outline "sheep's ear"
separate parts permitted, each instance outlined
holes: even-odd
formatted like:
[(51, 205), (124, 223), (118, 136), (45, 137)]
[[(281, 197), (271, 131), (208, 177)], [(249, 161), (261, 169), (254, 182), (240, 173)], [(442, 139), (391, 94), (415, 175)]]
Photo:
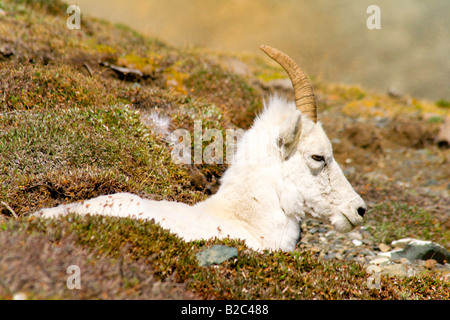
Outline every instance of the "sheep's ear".
[(296, 147), (300, 136), (302, 123), (301, 122), (301, 113), (299, 110), (295, 110), (294, 114), (292, 116), (285, 120), (281, 127), (280, 133), (278, 139), (278, 145), (280, 149), (283, 160), (287, 160), (292, 152)]

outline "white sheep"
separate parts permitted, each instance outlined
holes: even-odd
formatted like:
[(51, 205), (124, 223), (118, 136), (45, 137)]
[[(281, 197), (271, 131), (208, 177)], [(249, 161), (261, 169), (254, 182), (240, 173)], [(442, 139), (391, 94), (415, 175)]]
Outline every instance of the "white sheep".
[(36, 215), (49, 218), (68, 213), (153, 219), (162, 226), (186, 240), (230, 237), (243, 239), (249, 247), (257, 250), (270, 249), (293, 250), (300, 238), (300, 221), (308, 216), (331, 223), (338, 232), (347, 232), (362, 224), (366, 206), (363, 200), (353, 189), (333, 157), (331, 144), (317, 118), (315, 98), (309, 81), (294, 61), (279, 50), (261, 45), (262, 50), (281, 65), (287, 72), (293, 84), (296, 102), (289, 103), (278, 97), (271, 98), (261, 115), (255, 119), (253, 126), (240, 138), (235, 156), (232, 163), (222, 178), (220, 187), (216, 194), (193, 206), (176, 202), (148, 200), (129, 193), (120, 193), (102, 196), (89, 200), (37, 211)]

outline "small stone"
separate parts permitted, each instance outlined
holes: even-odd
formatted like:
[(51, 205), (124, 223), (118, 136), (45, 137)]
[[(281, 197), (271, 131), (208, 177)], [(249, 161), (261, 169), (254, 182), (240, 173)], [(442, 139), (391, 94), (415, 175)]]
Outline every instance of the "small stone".
[(13, 300), (27, 300), (27, 297), (26, 293), (20, 292), (16, 293), (13, 296)]
[(405, 246), (403, 250), (397, 251), (391, 251), (391, 259), (399, 259), (403, 257), (407, 257), (410, 261), (417, 260), (424, 260), (433, 259), (442, 264), (450, 260), (450, 253), (445, 250), (444, 248), (439, 245), (435, 244), (430, 241), (411, 241)]
[(292, 84), (290, 80), (290, 79), (285, 78), (283, 79), (277, 79), (269, 81), (269, 86), (279, 90), (292, 91)]
[(132, 89), (140, 89), (142, 87), (138, 82), (134, 82), (132, 86)]
[(385, 274), (392, 276), (408, 276), (407, 269), (404, 265), (400, 264), (392, 264), (394, 265), (390, 265), (383, 268), (382, 273)]
[(325, 254), (323, 257), (324, 260), (328, 260), (336, 258), (335, 257), (335, 253), (327, 253), (329, 254)]
[(361, 264), (366, 264), (366, 259), (363, 257), (357, 257), (353, 260)]
[(411, 263), (407, 258), (403, 257), (399, 259), (400, 263), (406, 265), (412, 264)]
[(373, 257), (377, 255), (372, 251), (368, 249), (364, 249), (366, 250), (363, 250), (359, 253), (363, 254), (368, 257)]
[(214, 264), (219, 264), (233, 257), (237, 257), (237, 248), (220, 245), (215, 245), (212, 247), (204, 250), (197, 253), (196, 256), (199, 261), (199, 265), (208, 267)]
[(348, 232), (348, 237), (351, 239), (362, 240), (362, 235), (358, 232), (354, 231), (349, 233)]
[(441, 280), (445, 282), (449, 282), (450, 284), (450, 272), (446, 272), (442, 274)]
[(404, 248), (409, 244), (423, 245), (433, 243), (430, 241), (425, 241), (412, 238), (405, 238), (393, 241), (392, 241), (391, 245), (394, 247), (399, 248)]
[(433, 259), (429, 259), (425, 261), (425, 266), (426, 268), (431, 270), (434, 269), (437, 263), (437, 261)]
[(249, 74), (249, 69), (246, 63), (234, 58), (228, 58), (224, 60), (224, 64), (225, 68), (229, 71), (238, 75), (244, 76)]
[(387, 92), (389, 96), (396, 98), (398, 98), (402, 97), (402, 93), (396, 88), (393, 86), (389, 86)]
[(369, 264), (373, 264), (382, 266), (387, 264), (390, 260), (388, 257), (375, 257), (377, 258), (373, 259), (369, 262)]
[(341, 143), (341, 139), (337, 138), (333, 138), (332, 141), (333, 146), (335, 144), (340, 144)]
[(339, 252), (335, 254), (335, 258), (340, 260), (344, 260), (344, 259), (341, 253), (340, 254)]
[(344, 175), (348, 177), (349, 176), (355, 174), (356, 170), (357, 169), (353, 166), (349, 166), (345, 168), (344, 171)]
[(325, 235), (325, 237), (329, 238), (327, 237), (332, 237), (336, 235), (336, 231), (332, 230), (330, 231), (328, 231)]
[(383, 243), (380, 243), (378, 247), (379, 248), (381, 252), (387, 252), (391, 250), (391, 247), (390, 246)]
[(357, 239), (353, 239), (352, 242), (355, 246), (359, 246), (362, 245), (362, 241)]
[(436, 138), (438, 146), (443, 147), (449, 147), (450, 145), (450, 116), (447, 116), (444, 121)]

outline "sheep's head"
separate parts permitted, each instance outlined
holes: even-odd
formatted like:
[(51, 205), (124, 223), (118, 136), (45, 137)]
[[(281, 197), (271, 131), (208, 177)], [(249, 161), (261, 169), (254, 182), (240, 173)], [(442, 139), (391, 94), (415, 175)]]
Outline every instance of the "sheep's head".
[[(286, 107), (291, 109), (280, 123), (277, 140), (280, 157), (280, 173), (282, 177), (277, 186), (278, 195), (282, 209), (286, 214), (302, 218), (304, 214), (330, 222), (339, 232), (347, 232), (362, 224), (366, 206), (363, 200), (354, 190), (346, 178), (333, 156), (331, 144), (321, 125), (317, 120), (316, 104), (312, 88), (307, 78), (293, 60), (279, 50), (265, 46), (260, 48), (284, 68), (291, 79), (294, 88), (296, 108), (292, 103)], [(275, 99), (271, 103), (279, 103), (279, 100)], [(270, 113), (267, 117), (273, 117)]]

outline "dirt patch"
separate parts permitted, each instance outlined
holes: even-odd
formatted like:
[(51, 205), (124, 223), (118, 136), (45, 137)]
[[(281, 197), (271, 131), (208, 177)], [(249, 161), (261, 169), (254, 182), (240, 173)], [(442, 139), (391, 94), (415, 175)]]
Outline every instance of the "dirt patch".
[(393, 139), (397, 144), (404, 146), (415, 148), (423, 148), (433, 144), (438, 131), (438, 127), (434, 125), (430, 124), (423, 120), (416, 119), (409, 117), (401, 116), (403, 117), (397, 117), (393, 119), (384, 134), (385, 140), (389, 140)]
[(377, 153), (382, 152), (383, 148), (382, 149), (383, 142), (378, 131), (372, 124), (364, 123), (354, 123), (356, 124), (351, 124), (344, 130), (343, 136), (349, 140), (353, 146), (367, 150), (368, 152), (372, 152)]
[[(166, 278), (163, 282), (156, 279), (152, 270), (147, 263), (128, 260), (125, 251), (121, 259), (114, 259), (79, 246), (74, 246), (74, 240), (69, 236), (56, 243), (50, 236), (17, 234), (5, 231), (0, 233), (0, 268), (2, 272), (0, 276), (0, 296), (4, 298), (18, 298), (20, 293), (26, 299), (185, 299), (199, 299), (196, 295), (188, 291), (185, 285), (176, 283), (173, 278)], [(75, 274), (68, 266), (76, 266), (79, 270), (80, 289), (69, 288), (67, 284), (70, 276)], [(69, 281), (69, 285), (77, 283)]]

